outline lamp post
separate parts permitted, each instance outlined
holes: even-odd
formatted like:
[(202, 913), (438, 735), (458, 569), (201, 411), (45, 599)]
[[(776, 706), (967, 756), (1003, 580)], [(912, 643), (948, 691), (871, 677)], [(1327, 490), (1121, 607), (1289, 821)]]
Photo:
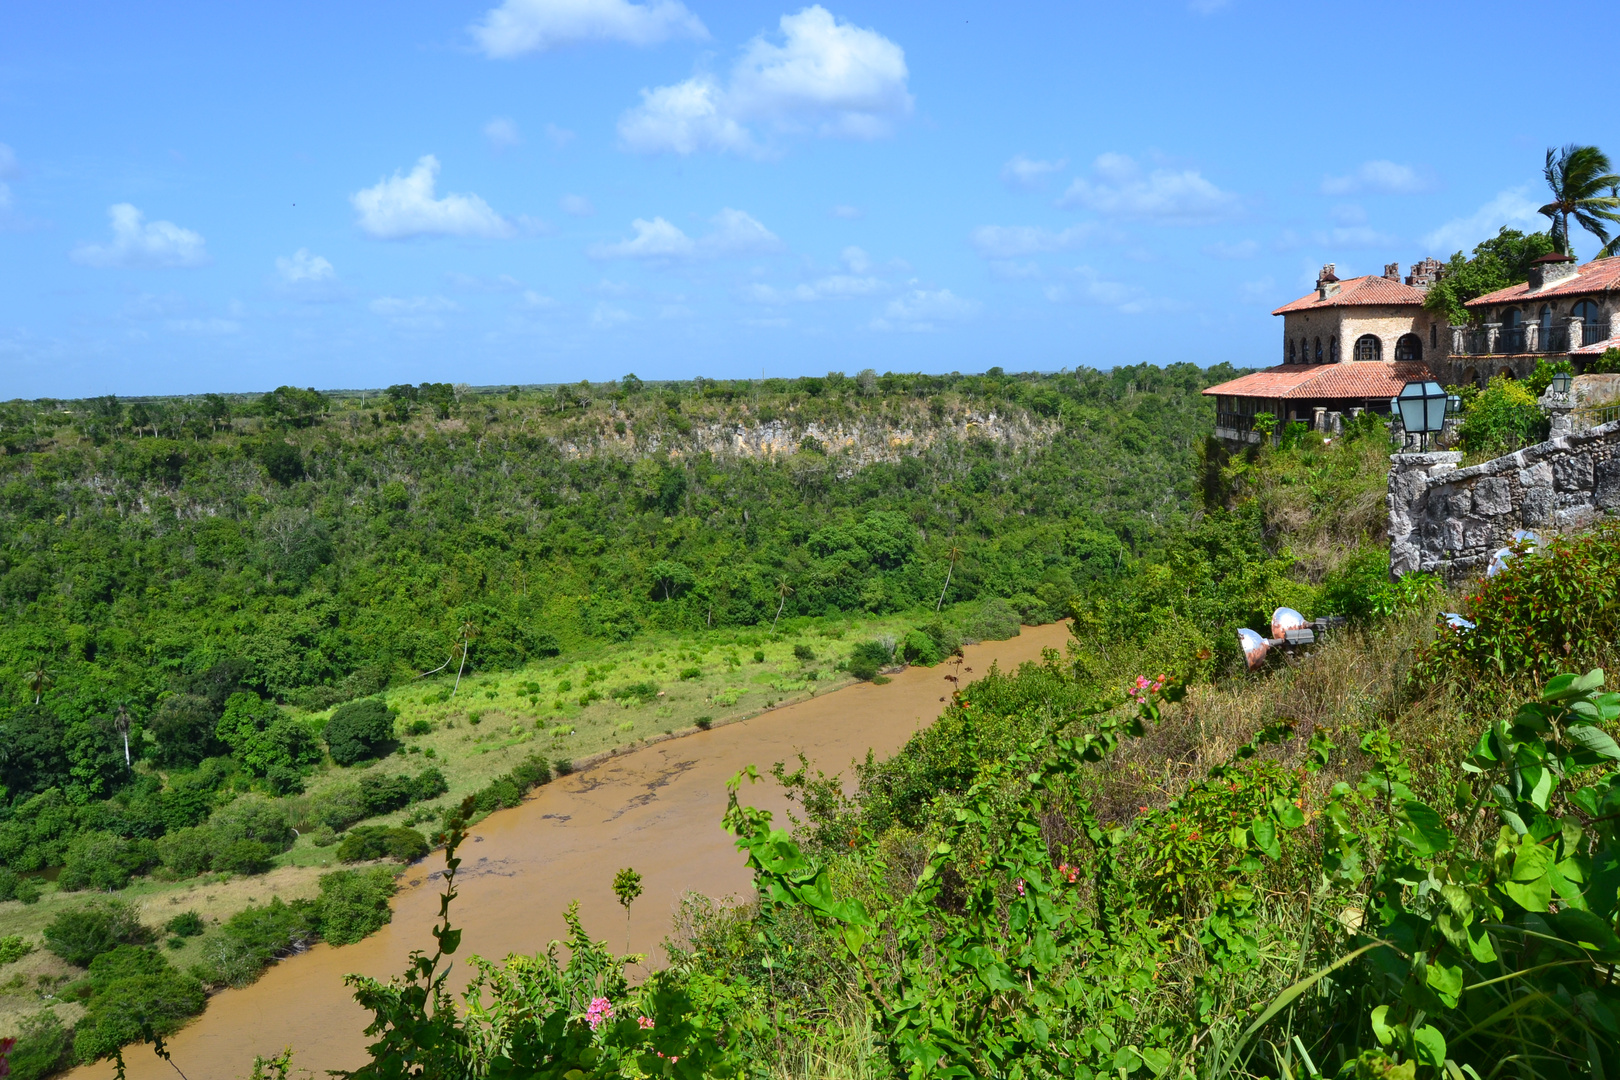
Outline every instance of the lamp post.
[(1559, 371), (1552, 376), (1551, 385), (1552, 390), (1561, 395), (1568, 393), (1572, 385), (1573, 377), (1568, 371)]
[(1401, 417), (1404, 429), (1408, 433), (1419, 433), (1422, 438), (1422, 447), (1426, 451), (1428, 434), (1442, 432), (1449, 398), (1437, 382), (1430, 380), (1407, 382), (1394, 401)]

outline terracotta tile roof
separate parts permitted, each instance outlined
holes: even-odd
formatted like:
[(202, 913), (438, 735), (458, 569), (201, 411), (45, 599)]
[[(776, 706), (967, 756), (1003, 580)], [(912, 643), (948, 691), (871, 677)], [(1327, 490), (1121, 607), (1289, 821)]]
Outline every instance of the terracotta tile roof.
[(1620, 256), (1592, 261), (1578, 268), (1575, 274), (1531, 294), (1528, 281), (1480, 296), (1466, 303), (1467, 307), (1485, 306), (1533, 298), (1537, 300), (1547, 297), (1600, 293), (1620, 290)]
[(1375, 275), (1368, 275), (1342, 280), (1338, 291), (1323, 300), (1316, 291), (1274, 310), (1272, 314), (1279, 315), (1291, 312), (1340, 306), (1375, 305), (1421, 305), (1426, 295), (1425, 290)]
[(1422, 363), (1389, 363), (1378, 361), (1352, 362), (1317, 365), (1284, 365), (1248, 375), (1204, 390), (1203, 395), (1225, 395), (1266, 399), (1296, 399), (1343, 400), (1385, 399), (1395, 396), (1407, 382), (1435, 377)]
[(1620, 334), (1616, 334), (1604, 340), (1569, 350), (1574, 355), (1600, 355), (1612, 348), (1620, 348)]

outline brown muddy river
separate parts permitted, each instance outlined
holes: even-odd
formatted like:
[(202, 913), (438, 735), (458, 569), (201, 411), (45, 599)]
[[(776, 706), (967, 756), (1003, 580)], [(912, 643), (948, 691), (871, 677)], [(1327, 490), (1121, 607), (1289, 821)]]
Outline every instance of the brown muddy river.
[[(843, 771), (869, 749), (887, 756), (938, 715), (955, 665), (904, 670), (885, 686), (859, 684), (718, 729), (648, 746), (544, 786), (526, 803), (481, 821), (463, 850), (460, 894), (451, 921), (465, 930), (458, 959), (474, 953), (493, 958), (538, 951), (565, 932), (562, 913), (571, 900), (579, 899), (586, 931), (618, 948), (624, 944), (625, 918), (609, 886), (616, 870), (630, 866), (642, 873), (645, 892), (633, 907), (631, 950), (652, 953), (667, 934), (677, 898), (691, 890), (718, 897), (745, 893), (750, 884), (742, 859), (720, 827), (728, 778), (751, 763), (763, 770), (802, 751), (825, 773)], [(401, 971), (411, 948), (428, 948), (439, 890), (428, 875), (443, 865), (437, 853), (410, 869), (396, 898), (393, 924), (362, 942), (338, 949), (323, 945), (276, 965), (252, 986), (213, 997), (205, 1014), (169, 1042), (175, 1064), (191, 1080), (235, 1080), (246, 1075), (255, 1054), (269, 1056), (292, 1045), (296, 1068), (322, 1072), (362, 1065), (367, 1020), (341, 980), (350, 971), (382, 977)], [(998, 662), (1005, 671), (1068, 643), (1067, 625), (1025, 628), (1019, 638), (967, 647), (965, 683)], [(130, 1080), (174, 1080), (175, 1072), (144, 1046), (127, 1050)], [(748, 790), (749, 801), (781, 814), (785, 805), (774, 782), (766, 780)], [(73, 1080), (103, 1080), (114, 1072), (109, 1062), (70, 1073)]]

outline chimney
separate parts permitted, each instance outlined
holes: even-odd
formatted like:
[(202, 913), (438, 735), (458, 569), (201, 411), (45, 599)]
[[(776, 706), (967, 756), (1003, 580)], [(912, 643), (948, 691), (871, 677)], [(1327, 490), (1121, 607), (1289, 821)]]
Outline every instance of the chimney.
[(1338, 279), (1335, 273), (1335, 264), (1330, 263), (1323, 266), (1316, 283), (1319, 299), (1325, 299), (1335, 294), (1339, 291)]
[(1532, 261), (1528, 273), (1529, 292), (1533, 293), (1575, 275), (1577, 271), (1574, 256), (1553, 252)]
[(1396, 282), (1400, 282), (1401, 278), (1399, 264), (1397, 263), (1386, 264), (1383, 275), (1384, 279)]
[(1411, 274), (1405, 279), (1407, 285), (1416, 287), (1426, 290), (1439, 280), (1445, 266), (1433, 257), (1428, 257), (1412, 265)]

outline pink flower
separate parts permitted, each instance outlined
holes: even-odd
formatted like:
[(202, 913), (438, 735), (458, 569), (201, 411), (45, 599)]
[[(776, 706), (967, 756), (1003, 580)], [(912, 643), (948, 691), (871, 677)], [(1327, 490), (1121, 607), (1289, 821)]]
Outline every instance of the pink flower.
[(1025, 896), (1025, 883), (1023, 879), (1019, 879), (1016, 883), (1016, 890), (1020, 896)]
[(653, 1029), (655, 1025), (653, 1019), (645, 1016), (638, 1016), (638, 1024), (640, 1028), (644, 1030)]
[(585, 1019), (594, 1032), (598, 1030), (601, 1024), (613, 1017), (613, 1008), (611, 1004), (606, 998), (598, 997), (591, 1002), (586, 1011)]

